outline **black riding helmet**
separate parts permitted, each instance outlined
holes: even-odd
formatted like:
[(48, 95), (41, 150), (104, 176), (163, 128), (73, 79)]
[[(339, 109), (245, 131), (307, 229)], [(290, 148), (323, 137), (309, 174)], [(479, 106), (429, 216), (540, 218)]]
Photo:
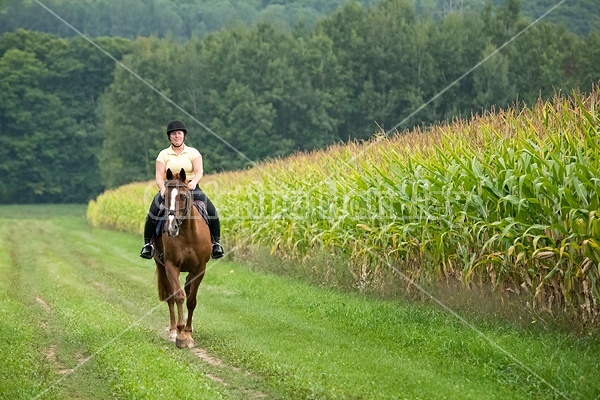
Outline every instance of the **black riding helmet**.
[(167, 136), (169, 137), (171, 132), (175, 131), (180, 130), (184, 132), (184, 135), (187, 135), (187, 130), (185, 125), (182, 121), (178, 120), (174, 120), (170, 122), (169, 123), (167, 127)]

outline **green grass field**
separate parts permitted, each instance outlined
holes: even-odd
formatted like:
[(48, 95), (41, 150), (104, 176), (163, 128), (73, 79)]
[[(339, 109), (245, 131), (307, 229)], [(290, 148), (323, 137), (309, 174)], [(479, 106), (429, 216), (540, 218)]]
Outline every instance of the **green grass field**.
[(478, 318), (462, 320), (440, 307), (370, 299), (315, 286), (270, 273), (257, 271), (241, 263), (212, 261), (201, 287), (195, 325), (196, 349), (180, 350), (165, 339), (168, 316), (166, 305), (157, 301), (153, 263), (139, 258), (140, 236), (92, 228), (85, 221), (85, 206), (0, 207), (0, 399), (160, 399), (167, 398), (208, 399), (289, 398), (342, 399), (592, 399), (600, 397), (599, 364), (600, 344), (596, 336), (577, 337), (561, 332), (519, 328), (498, 320)]

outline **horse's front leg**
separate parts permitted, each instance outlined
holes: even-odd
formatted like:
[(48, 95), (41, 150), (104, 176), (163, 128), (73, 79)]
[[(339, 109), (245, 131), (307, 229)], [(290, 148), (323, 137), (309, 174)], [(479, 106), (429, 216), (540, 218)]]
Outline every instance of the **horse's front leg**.
[(204, 275), (204, 271), (196, 275), (191, 278), (188, 277), (189, 283), (189, 291), (187, 294), (186, 303), (188, 314), (185, 329), (191, 333), (193, 329), (192, 322), (193, 324), (193, 316), (197, 303), (197, 296), (199, 287), (203, 279)]
[(184, 340), (187, 342), (182, 346), (190, 348), (194, 347), (193, 330), (193, 316), (197, 303), (197, 295), (200, 284), (204, 276), (204, 271), (195, 275), (189, 274), (186, 279), (185, 289), (186, 295), (187, 318), (184, 330)]
[(170, 299), (167, 301), (168, 305), (170, 319), (169, 332), (169, 341), (175, 342), (176, 341), (177, 333), (177, 328), (175, 316), (174, 303), (175, 305), (174, 300)]
[[(178, 348), (183, 348), (187, 347), (187, 340), (186, 333), (184, 329), (185, 324), (183, 315), (183, 303), (184, 299), (182, 294), (182, 298), (180, 301), (176, 301), (177, 307), (178, 316), (177, 321), (177, 332), (175, 341)], [(182, 291), (180, 288), (180, 294)]]
[(172, 283), (167, 272), (167, 267), (161, 263), (157, 262), (156, 264), (157, 268), (158, 290), (159, 299), (167, 303), (169, 311), (169, 341), (175, 342), (177, 334), (177, 328), (174, 309), (175, 302), (173, 296), (173, 288)]
[[(173, 265), (169, 265), (166, 269), (169, 282), (170, 283), (171, 291), (168, 302), (170, 315), (170, 338), (176, 335), (176, 338), (180, 338), (184, 329), (185, 321), (184, 323), (183, 304), (185, 299), (185, 295), (179, 283), (179, 269)], [(174, 308), (175, 304), (177, 308), (177, 318), (175, 321)]]

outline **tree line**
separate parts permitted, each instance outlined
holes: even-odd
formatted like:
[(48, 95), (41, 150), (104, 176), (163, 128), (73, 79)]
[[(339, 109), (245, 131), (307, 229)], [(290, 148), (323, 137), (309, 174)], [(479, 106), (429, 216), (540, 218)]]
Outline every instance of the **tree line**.
[[(85, 34), (93, 37), (104, 36), (116, 36), (134, 39), (138, 36), (154, 36), (163, 37), (168, 35), (185, 40), (193, 36), (203, 36), (222, 29), (242, 24), (248, 26), (258, 22), (273, 24), (288, 28), (300, 24), (310, 28), (319, 17), (330, 14), (344, 4), (347, 0), (188, 0), (105, 0), (101, 1), (63, 0), (44, 0), (46, 7)], [(0, 0), (0, 7), (5, 2), (4, 9), (0, 14), (0, 33), (13, 31), (19, 28), (47, 32), (63, 37), (72, 37), (77, 34), (66, 25), (58, 23), (57, 19), (36, 2), (20, 0)], [(372, 6), (377, 0), (360, 0), (360, 5)]]
[[(92, 37), (107, 36), (116, 36), (134, 39), (139, 36), (152, 36), (163, 37), (170, 35), (181, 40), (186, 40), (193, 36), (202, 36), (241, 24), (248, 26), (258, 23), (266, 23), (289, 29), (299, 25), (310, 30), (319, 19), (330, 15), (344, 5), (348, 0), (169, 0), (105, 0), (101, 1), (79, 0), (45, 0), (41, 2), (21, 0), (0, 0), (0, 33), (12, 32), (19, 28), (51, 33), (61, 37), (73, 37), (77, 35), (70, 27), (59, 22), (56, 17), (42, 7), (40, 3), (85, 34)], [(596, 0), (566, 1), (544, 18), (549, 22), (562, 23), (572, 32), (583, 35), (600, 29), (600, 10)], [(418, 15), (428, 15), (436, 20), (454, 12), (480, 11), (489, 6), (498, 7), (506, 0), (412, 0)], [(526, 16), (535, 20), (557, 4), (557, 0), (522, 1), (522, 12)], [(353, 0), (367, 8), (379, 4), (382, 0)]]
[[(179, 117), (189, 125), (188, 143), (203, 152), (207, 173), (243, 168), (266, 158), (319, 148), (341, 141), (369, 139), (376, 131), (424, 126), (520, 101), (529, 102), (578, 87), (586, 92), (600, 77), (600, 31), (581, 36), (568, 31), (564, 25), (542, 22), (531, 27), (508, 45), (504, 45), (532, 22), (521, 14), (518, 0), (508, 0), (504, 5), (476, 11), (451, 12), (440, 18), (419, 14), (411, 0), (384, 0), (371, 8), (352, 1), (309, 29), (283, 29), (267, 23), (236, 27), (183, 41), (173, 36), (136, 38), (98, 37), (91, 42), (82, 37), (62, 38), (50, 34), (20, 29), (0, 35), (0, 177), (0, 203), (23, 202), (85, 202), (106, 189), (132, 182), (152, 179), (156, 154), (168, 144), (164, 131), (168, 120)], [(490, 60), (474, 69), (488, 55)]]

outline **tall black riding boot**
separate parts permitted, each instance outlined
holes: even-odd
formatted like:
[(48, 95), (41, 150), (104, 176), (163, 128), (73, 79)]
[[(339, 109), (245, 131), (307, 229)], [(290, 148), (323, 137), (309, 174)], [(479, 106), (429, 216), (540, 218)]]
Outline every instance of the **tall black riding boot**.
[(154, 252), (154, 248), (150, 242), (152, 238), (155, 234), (156, 226), (156, 220), (149, 215), (147, 215), (145, 224), (144, 229), (144, 245), (139, 256), (146, 259), (152, 259)]
[(220, 222), (218, 218), (210, 219), (209, 227), (211, 234), (213, 243), (212, 246), (212, 258), (218, 259), (224, 256), (224, 251), (220, 243)]
[(224, 251), (220, 243), (220, 239), (219, 237), (215, 237), (213, 238), (212, 251), (212, 258), (217, 259), (218, 259), (224, 256)]

